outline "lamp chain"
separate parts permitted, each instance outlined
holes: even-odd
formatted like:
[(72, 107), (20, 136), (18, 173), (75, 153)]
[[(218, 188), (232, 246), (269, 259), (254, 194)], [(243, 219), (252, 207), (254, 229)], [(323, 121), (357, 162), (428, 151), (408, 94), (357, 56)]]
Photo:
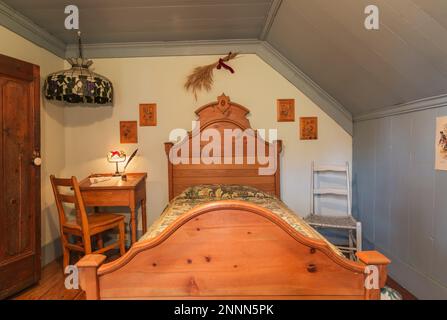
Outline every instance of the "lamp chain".
[(81, 31), (78, 31), (78, 38), (79, 54), (80, 58), (83, 59), (82, 43), (81, 36)]

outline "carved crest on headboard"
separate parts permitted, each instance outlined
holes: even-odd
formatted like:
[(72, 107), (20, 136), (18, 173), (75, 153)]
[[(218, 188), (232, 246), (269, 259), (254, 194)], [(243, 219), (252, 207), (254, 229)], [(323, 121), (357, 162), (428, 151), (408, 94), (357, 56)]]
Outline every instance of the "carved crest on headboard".
[(222, 122), (230, 124), (234, 126), (238, 127), (243, 130), (251, 128), (249, 121), (246, 117), (250, 111), (248, 109), (236, 103), (231, 102), (231, 98), (223, 94), (217, 98), (217, 101), (206, 105), (200, 108), (195, 112), (199, 118), (198, 120), (201, 124), (201, 129), (204, 129), (215, 123)]
[(216, 106), (221, 113), (225, 115), (226, 115), (229, 110), (230, 106), (230, 98), (224, 94), (222, 94), (222, 95), (218, 97), (218, 102), (217, 106)]

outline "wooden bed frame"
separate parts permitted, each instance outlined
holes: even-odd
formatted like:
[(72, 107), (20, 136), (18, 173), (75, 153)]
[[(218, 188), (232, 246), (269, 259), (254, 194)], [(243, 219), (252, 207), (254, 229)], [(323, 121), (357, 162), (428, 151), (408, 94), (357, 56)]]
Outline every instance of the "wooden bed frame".
[[(106, 257), (102, 255), (86, 255), (78, 264), (81, 286), (86, 292), (87, 299), (380, 299), (380, 289), (385, 285), (387, 274), (386, 267), (391, 261), (376, 251), (358, 252), (359, 262), (354, 262), (340, 256), (330, 248), (326, 242), (306, 237), (270, 211), (247, 202), (237, 201), (218, 201), (196, 207), (182, 216), (155, 238), (136, 243), (124, 256), (110, 263), (103, 264)], [(259, 164), (216, 164), (212, 165), (196, 164), (169, 164), (169, 194), (170, 200), (187, 187), (199, 184), (216, 183), (251, 185), (280, 197), (279, 155), (281, 151), (281, 142), (277, 141), (275, 158), (279, 169), (271, 176), (258, 175)], [(195, 111), (201, 122), (201, 129), (212, 128), (219, 130), (238, 128), (244, 130), (251, 127), (246, 117), (249, 111), (245, 108), (232, 102), (223, 94), (216, 102), (205, 106)], [(378, 286), (370, 288), (365, 285), (368, 276), (365, 272), (365, 266), (377, 266)], [(174, 144), (166, 143), (166, 153), (172, 152)], [(181, 143), (190, 143), (195, 135), (191, 134)]]

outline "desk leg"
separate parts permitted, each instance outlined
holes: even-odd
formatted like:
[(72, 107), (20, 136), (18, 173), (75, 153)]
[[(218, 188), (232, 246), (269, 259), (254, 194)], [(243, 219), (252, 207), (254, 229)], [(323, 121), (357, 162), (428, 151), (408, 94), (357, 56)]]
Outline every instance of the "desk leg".
[(131, 214), (131, 218), (130, 216), (131, 222), (131, 244), (133, 245), (137, 240), (137, 234), (136, 215), (136, 210), (135, 206), (131, 207), (130, 206)]
[(142, 199), (141, 203), (142, 219), (143, 229), (143, 233), (146, 234), (147, 230), (147, 216), (146, 203), (146, 199)]

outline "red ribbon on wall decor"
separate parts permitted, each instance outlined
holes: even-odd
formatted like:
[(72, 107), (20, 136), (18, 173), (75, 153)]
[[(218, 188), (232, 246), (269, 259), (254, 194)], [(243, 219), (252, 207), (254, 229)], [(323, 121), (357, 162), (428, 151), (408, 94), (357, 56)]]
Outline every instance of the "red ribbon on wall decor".
[[(227, 70), (228, 70), (233, 74), (235, 73), (234, 69), (228, 65), (224, 62), (224, 59), (220, 58), (218, 64), (218, 66), (216, 67), (218, 70), (222, 69), (222, 67), (226, 69)], [(231, 56), (231, 53), (230, 54)]]
[(197, 93), (202, 90), (211, 91), (214, 80), (214, 69), (220, 70), (223, 69), (227, 70), (234, 74), (235, 70), (230, 66), (226, 63), (234, 59), (238, 56), (238, 53), (234, 53), (230, 52), (227, 56), (221, 58), (215, 63), (209, 65), (196, 67), (193, 71), (187, 78), (187, 80), (184, 86), (187, 91), (192, 91), (197, 101)]

